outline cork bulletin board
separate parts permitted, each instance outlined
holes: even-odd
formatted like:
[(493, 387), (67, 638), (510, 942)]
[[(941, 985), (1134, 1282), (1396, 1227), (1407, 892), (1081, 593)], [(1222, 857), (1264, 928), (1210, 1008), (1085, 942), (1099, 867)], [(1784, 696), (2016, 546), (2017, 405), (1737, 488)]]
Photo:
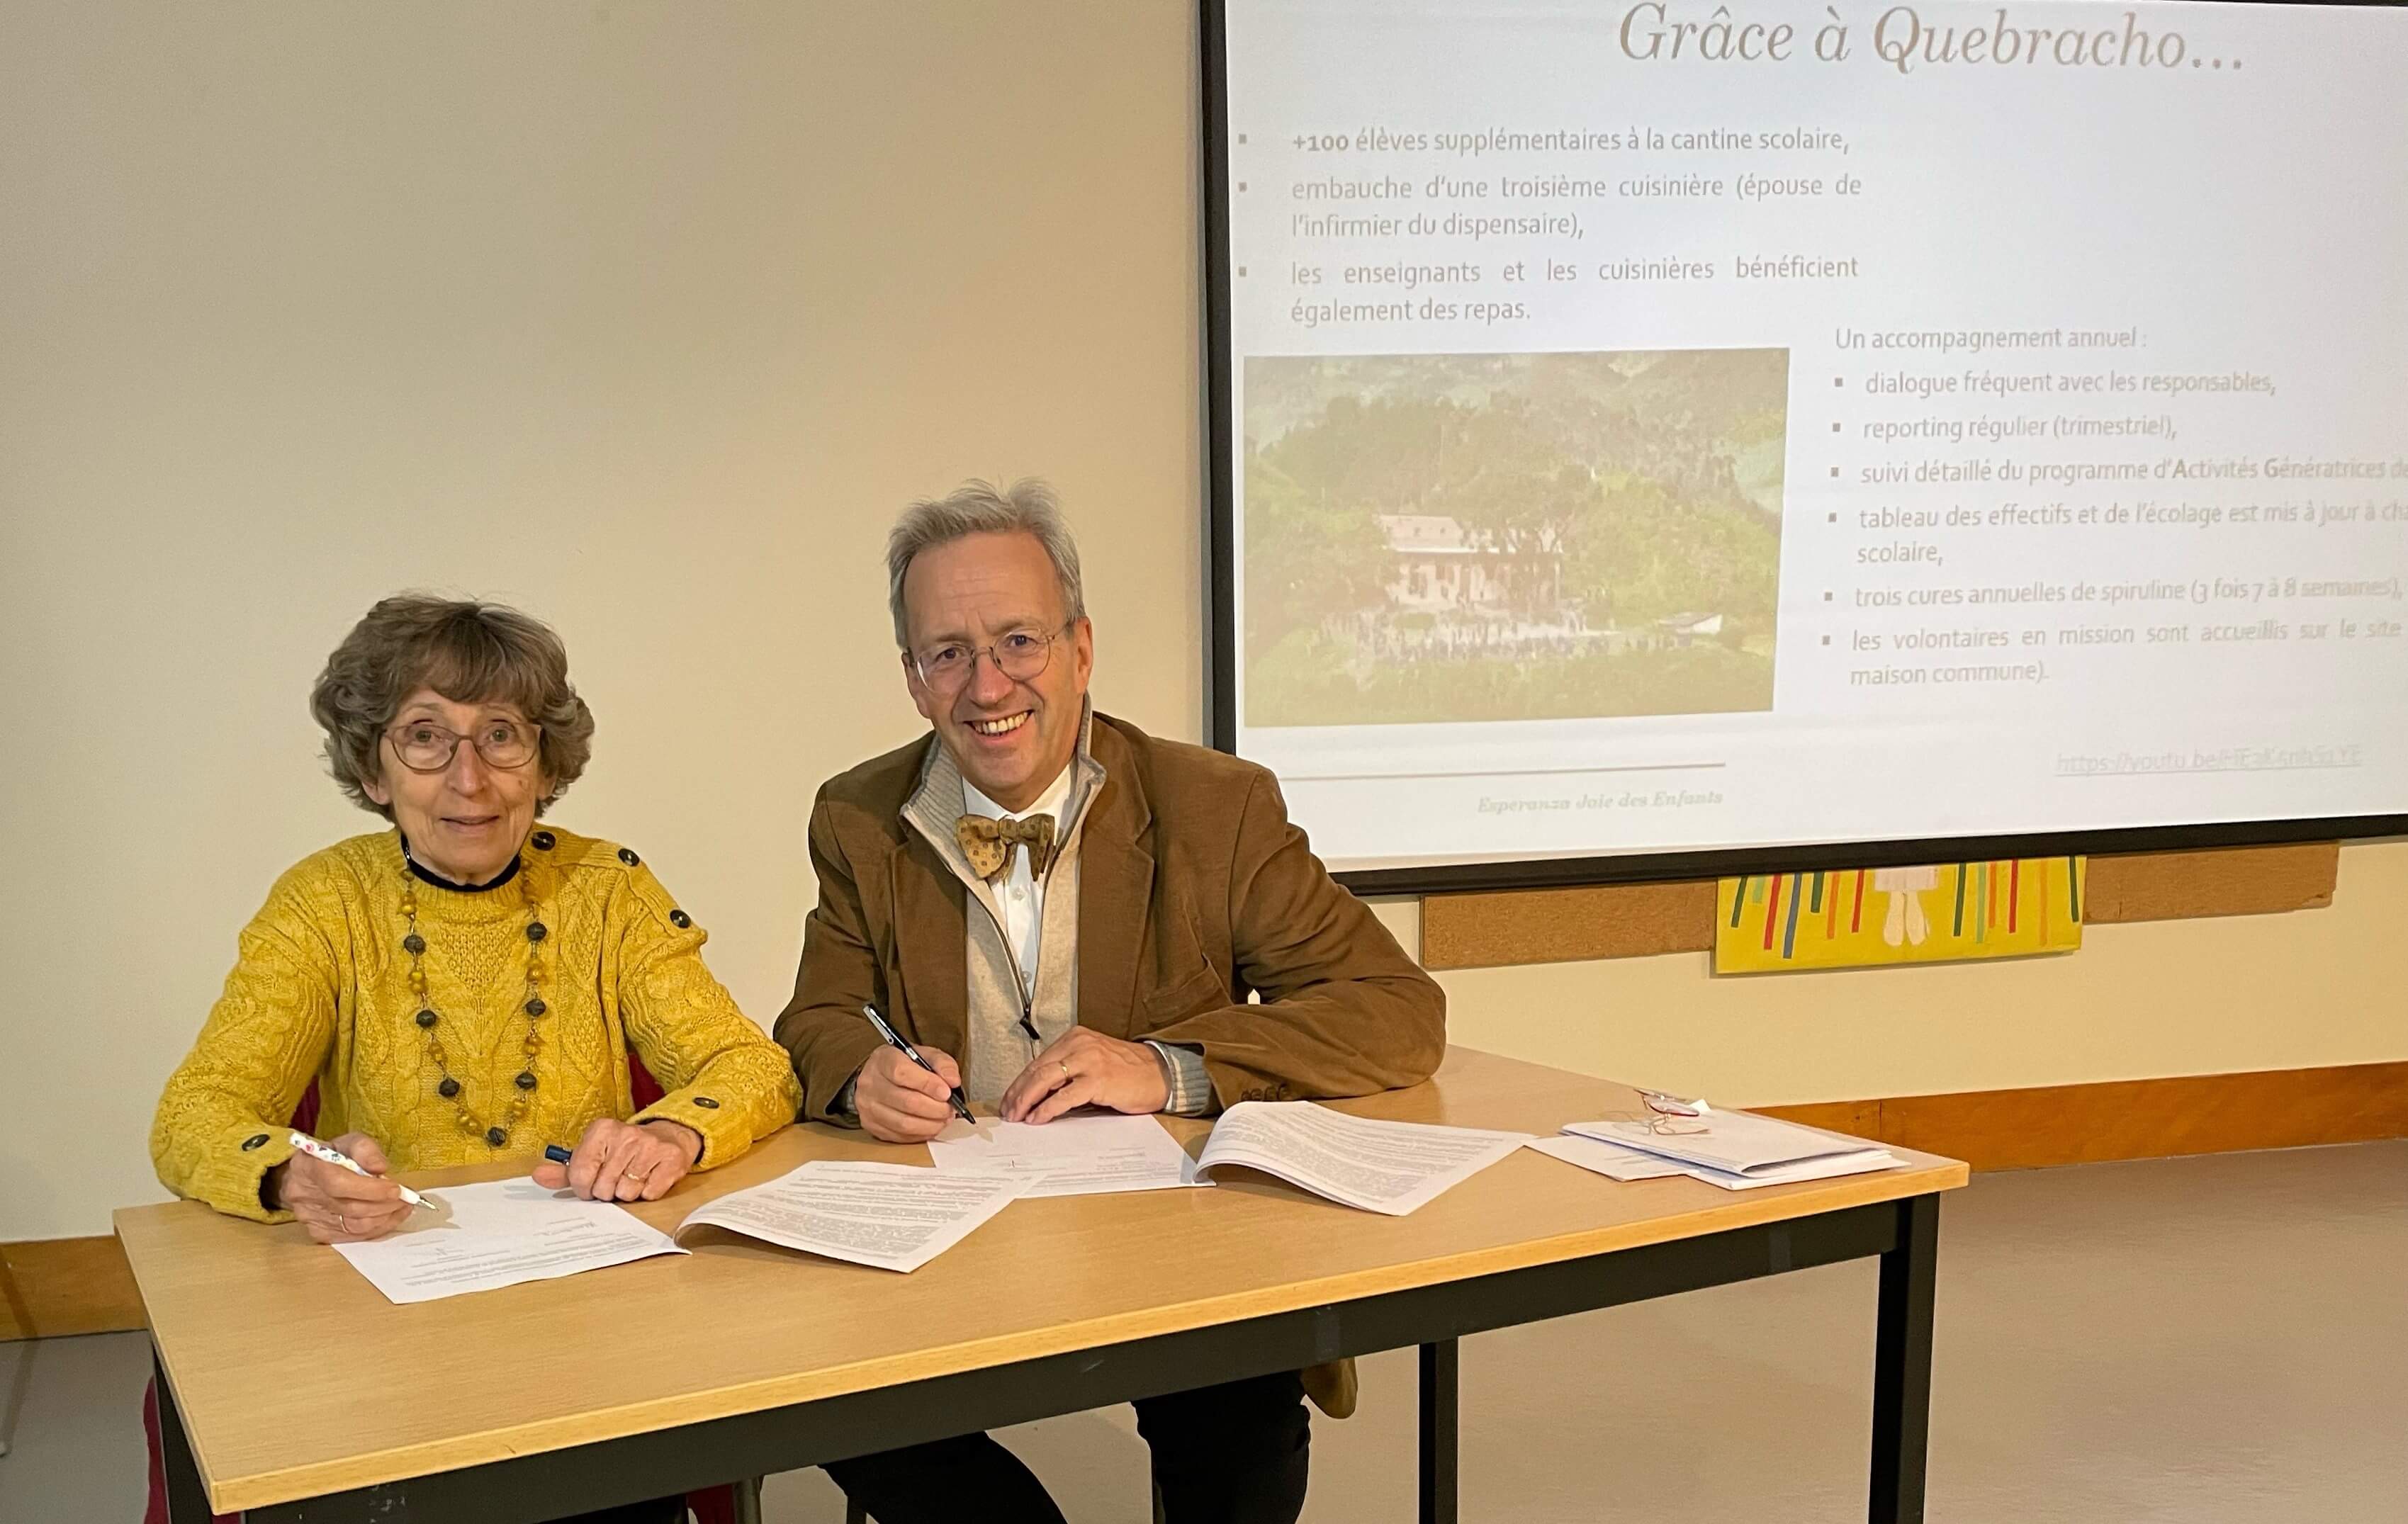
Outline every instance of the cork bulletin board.
[[(1712, 949), (1714, 938), (1715, 880), (1430, 895), (1423, 901), (1423, 961), (1433, 970), (1631, 957)], [(2097, 924), (2272, 913), (2329, 905), (2337, 876), (2339, 843), (2090, 857), (2088, 863), (2085, 921)]]

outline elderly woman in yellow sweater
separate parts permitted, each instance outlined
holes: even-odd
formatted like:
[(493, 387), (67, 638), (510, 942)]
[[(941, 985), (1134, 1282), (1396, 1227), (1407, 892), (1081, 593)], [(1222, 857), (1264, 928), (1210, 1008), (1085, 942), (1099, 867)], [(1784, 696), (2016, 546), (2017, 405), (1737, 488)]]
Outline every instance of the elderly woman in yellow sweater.
[[(595, 719), (569, 682), (565, 648), (550, 627), (509, 607), (404, 594), (378, 603), (331, 656), (310, 697), (336, 782), (393, 828), (338, 842), (287, 870), (240, 936), (237, 961), (192, 1051), (167, 1083), (151, 1132), (152, 1159), (168, 1188), (227, 1213), (271, 1222), (297, 1218), (322, 1244), (370, 1240), (393, 1231), (408, 1213), (386, 1171), (503, 1161), (530, 1162), (539, 1182), (601, 1200), (657, 1199), (690, 1171), (725, 1164), (794, 1118), (800, 1099), (788, 1058), (737, 1005), (701, 960), (705, 934), (631, 849), (535, 822), (586, 766)], [(288, 1119), (314, 1079), (323, 1134), (379, 1178), (361, 1178), (291, 1148)], [(638, 1112), (631, 1090), (631, 1050), (667, 1093)], [(546, 1144), (573, 1141), (568, 1164), (541, 1162)]]

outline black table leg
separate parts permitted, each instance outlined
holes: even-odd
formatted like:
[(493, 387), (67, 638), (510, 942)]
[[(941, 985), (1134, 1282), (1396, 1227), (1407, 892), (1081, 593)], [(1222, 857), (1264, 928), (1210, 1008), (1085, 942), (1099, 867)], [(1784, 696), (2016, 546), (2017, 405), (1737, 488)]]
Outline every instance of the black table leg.
[(1419, 1346), (1419, 1524), (1456, 1524), (1457, 1508), (1458, 1342), (1451, 1339)]
[(212, 1515), (167, 1376), (154, 1350), (154, 1380), (168, 1514), (171, 1524), (209, 1524)]
[(1899, 1201), (1899, 1246), (1880, 1256), (1869, 1520), (1873, 1524), (1920, 1524), (1924, 1515), (1934, 1308), (1934, 1292), (1940, 1199), (1935, 1193)]

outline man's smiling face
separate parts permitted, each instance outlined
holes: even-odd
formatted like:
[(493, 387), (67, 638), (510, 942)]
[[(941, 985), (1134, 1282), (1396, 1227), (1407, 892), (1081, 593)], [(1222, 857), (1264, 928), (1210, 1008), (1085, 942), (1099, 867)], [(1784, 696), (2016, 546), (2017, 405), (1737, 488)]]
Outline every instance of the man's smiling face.
[[(910, 696), (970, 785), (1014, 813), (1035, 802), (1075, 755), (1093, 655), (1090, 621), (1069, 619), (1052, 563), (1035, 534), (1014, 532), (972, 534), (913, 556), (904, 581), (904, 604), (910, 646), (902, 658)], [(1015, 677), (1003, 669), (1014, 651), (1023, 663), (1042, 654), (1043, 667), (1032, 676)]]

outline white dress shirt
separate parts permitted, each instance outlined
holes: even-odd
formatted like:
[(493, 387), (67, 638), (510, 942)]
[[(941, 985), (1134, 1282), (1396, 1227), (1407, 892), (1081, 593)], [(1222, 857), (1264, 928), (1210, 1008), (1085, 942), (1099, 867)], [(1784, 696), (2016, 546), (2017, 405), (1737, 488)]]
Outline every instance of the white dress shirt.
[[(1022, 980), (1024, 996), (1033, 997), (1043, 920), (1045, 882), (1031, 872), (1030, 854), (1025, 847), (1012, 847), (1008, 876), (994, 885), (995, 899), (1003, 916), (1006, 936)], [(1018, 813), (1006, 810), (965, 779), (963, 785), (966, 812), (999, 820), (1024, 820), (1042, 814), (1054, 817), (1056, 841), (1061, 840), (1065, 811), (1073, 780), (1073, 768), (1067, 766), (1029, 807)]]

